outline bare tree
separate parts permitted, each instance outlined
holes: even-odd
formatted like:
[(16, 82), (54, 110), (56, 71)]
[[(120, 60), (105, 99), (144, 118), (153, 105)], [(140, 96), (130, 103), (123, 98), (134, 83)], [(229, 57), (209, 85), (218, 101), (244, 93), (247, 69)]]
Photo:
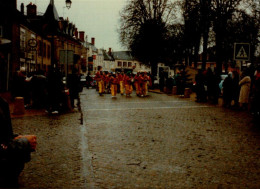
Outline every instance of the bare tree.
[(134, 56), (141, 60), (145, 64), (152, 66), (152, 73), (155, 74), (157, 68), (157, 64), (163, 57), (165, 46), (165, 40), (167, 40), (168, 32), (167, 28), (174, 20), (174, 11), (178, 11), (175, 8), (175, 3), (169, 0), (131, 0), (126, 6), (120, 14), (121, 18), (120, 20), (121, 26), (119, 31), (120, 35), (120, 40), (123, 45), (132, 51)]

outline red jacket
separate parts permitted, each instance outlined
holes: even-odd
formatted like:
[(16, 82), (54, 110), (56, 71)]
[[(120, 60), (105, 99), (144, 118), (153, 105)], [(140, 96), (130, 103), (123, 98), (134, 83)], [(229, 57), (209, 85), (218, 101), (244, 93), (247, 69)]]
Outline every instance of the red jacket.
[(100, 71), (98, 71), (95, 76), (94, 79), (97, 81), (101, 81), (103, 76), (101, 75)]
[(118, 78), (114, 77), (111, 77), (110, 82), (112, 84), (117, 84), (115, 85), (119, 84), (119, 82)]

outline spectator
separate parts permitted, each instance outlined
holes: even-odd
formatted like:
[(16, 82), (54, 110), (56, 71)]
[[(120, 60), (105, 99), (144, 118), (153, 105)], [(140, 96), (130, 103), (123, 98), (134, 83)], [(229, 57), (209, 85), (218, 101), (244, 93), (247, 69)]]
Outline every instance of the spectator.
[(197, 97), (195, 98), (197, 98), (196, 102), (205, 102), (206, 100), (205, 82), (205, 78), (201, 69), (200, 70), (199, 68), (198, 73), (195, 77), (196, 85), (196, 93)]
[(240, 88), (239, 83), (239, 75), (237, 71), (233, 71), (232, 74), (232, 92), (233, 90), (232, 100), (234, 100), (234, 107), (239, 107), (239, 101), (238, 103), (239, 99)]
[(33, 108), (45, 108), (47, 96), (47, 80), (45, 76), (43, 71), (38, 71), (33, 77), (31, 81), (32, 85), (32, 102)]
[(75, 67), (74, 69), (73, 67), (72, 74), (68, 75), (68, 85), (70, 97), (71, 106), (73, 109), (75, 105), (74, 104), (75, 99), (77, 99), (77, 105), (78, 105), (80, 101), (79, 98), (79, 94), (81, 86), (80, 85), (80, 78), (78, 74), (77, 75), (77, 71)]
[(47, 81), (48, 99), (48, 109), (47, 109), (49, 113), (55, 114), (59, 113), (61, 100), (62, 98), (62, 93), (63, 87), (62, 78), (61, 74), (58, 69), (54, 68), (51, 68), (51, 69), (48, 76)]
[(2, 98), (0, 96), (0, 155), (0, 188), (10, 188), (19, 187), (18, 182), (18, 178), (20, 174), (24, 167), (25, 163), (30, 161), (30, 153), (35, 150), (36, 146), (36, 136), (20, 136), (14, 135), (11, 122), (9, 106), (7, 102)]
[(240, 88), (241, 86), (239, 98), (240, 108), (243, 109), (247, 110), (248, 108), (249, 98), (251, 82), (251, 78), (249, 77), (247, 72), (245, 70), (242, 75), (242, 78), (240, 82), (239, 81)]
[(225, 79), (223, 83), (223, 106), (228, 108), (231, 107), (232, 98), (233, 92), (233, 88), (232, 73), (229, 73), (227, 77)]

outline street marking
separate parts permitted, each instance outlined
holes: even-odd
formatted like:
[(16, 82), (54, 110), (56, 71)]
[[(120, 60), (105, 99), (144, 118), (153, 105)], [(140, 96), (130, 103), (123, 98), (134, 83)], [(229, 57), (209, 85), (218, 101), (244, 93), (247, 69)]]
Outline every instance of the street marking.
[[(89, 149), (88, 142), (88, 138), (84, 135), (87, 133), (86, 126), (87, 125), (81, 125), (80, 132), (81, 130), (81, 141), (80, 145), (82, 161), (81, 160), (82, 164), (81, 168), (82, 172), (82, 179), (84, 179), (84, 183), (85, 187), (83, 188), (94, 188), (94, 182), (93, 184), (94, 176), (92, 162), (91, 154)], [(91, 178), (91, 180), (88, 184), (87, 179), (87, 178)]]
[[(155, 103), (169, 102), (172, 103), (178, 103), (191, 102), (189, 101), (155, 101), (141, 102), (135, 102), (137, 101), (133, 102), (124, 102), (118, 101), (119, 104), (132, 104), (136, 103), (141, 104), (145, 104), (149, 103), (149, 104), (154, 102)], [(92, 105), (95, 104), (118, 104), (113, 102), (105, 103), (100, 102), (98, 103), (87, 103)]]
[(166, 109), (188, 109), (203, 108), (209, 108), (212, 106), (181, 106), (179, 107), (155, 107), (139, 108), (125, 108), (109, 109), (85, 109), (85, 111), (116, 111), (131, 110), (151, 110)]

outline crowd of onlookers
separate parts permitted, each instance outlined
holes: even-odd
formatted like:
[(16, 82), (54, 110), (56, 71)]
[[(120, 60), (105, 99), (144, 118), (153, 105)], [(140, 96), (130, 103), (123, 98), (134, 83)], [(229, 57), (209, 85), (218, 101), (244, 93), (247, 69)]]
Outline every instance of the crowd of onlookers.
[[(236, 107), (240, 109), (247, 109), (250, 107), (251, 112), (259, 114), (260, 84), (260, 65), (256, 69), (244, 69), (241, 73), (238, 68), (224, 75), (215, 74), (210, 67), (204, 71), (199, 69), (197, 74), (195, 77), (195, 86), (186, 86), (189, 81), (187, 73), (184, 69), (178, 72), (172, 77), (167, 77), (164, 72), (159, 73), (159, 87), (162, 92), (164, 90), (172, 92), (172, 87), (177, 85), (177, 94), (183, 95), (186, 87), (192, 87), (196, 94), (196, 102), (209, 102), (214, 104), (218, 104), (220, 95), (223, 99), (223, 106), (228, 108), (232, 107)], [(68, 90), (69, 92), (70, 104), (73, 108), (75, 99), (79, 100), (79, 92), (82, 91), (82, 86), (80, 82), (80, 76), (74, 67), (71, 74), (68, 74), (65, 85), (61, 72), (57, 69), (52, 69), (47, 73), (40, 71), (32, 73), (26, 74), (25, 70), (21, 69), (13, 79), (12, 90), (13, 97), (24, 97), (25, 107), (28, 108), (45, 108), (49, 112), (57, 113), (57, 112), (68, 109)], [(112, 74), (99, 71), (93, 79), (89, 74), (86, 77), (86, 86), (96, 87), (100, 94), (111, 93), (114, 98), (117, 92), (118, 93), (130, 95), (134, 89), (138, 96), (146, 96), (148, 91), (148, 87), (154, 87), (153, 84), (154, 77), (145, 72), (134, 75), (133, 73), (118, 73)], [(97, 85), (93, 84), (95, 80)]]
[[(70, 106), (74, 107), (74, 100), (78, 98), (79, 93), (81, 89), (80, 82), (80, 77), (76, 69), (73, 69), (71, 74), (69, 74), (67, 79), (64, 82), (62, 74), (59, 69), (52, 68), (47, 73), (40, 71), (30, 73), (26, 73), (24, 69), (19, 70), (15, 76), (12, 82), (12, 93), (13, 97), (24, 97), (24, 102), (25, 108), (30, 109), (30, 108), (39, 109), (46, 109), (49, 113), (53, 113), (53, 114), (68, 110)], [(65, 85), (67, 81), (67, 86)], [(70, 104), (67, 102), (70, 101)], [(70, 99), (67, 98), (70, 97)]]
[(223, 78), (215, 73), (209, 67), (206, 71), (198, 70), (198, 73), (195, 78), (196, 84), (196, 89), (195, 87), (197, 98), (197, 102), (204, 102), (209, 101), (216, 104), (218, 103), (219, 96), (222, 95), (223, 99), (223, 106), (228, 108), (232, 107), (236, 107), (241, 109), (246, 110), (250, 109), (253, 113), (258, 112), (259, 114), (259, 100), (260, 96), (259, 92), (260, 88), (260, 68), (259, 66), (255, 69), (244, 69), (241, 73), (237, 70), (234, 70), (226, 75), (222, 75)]

